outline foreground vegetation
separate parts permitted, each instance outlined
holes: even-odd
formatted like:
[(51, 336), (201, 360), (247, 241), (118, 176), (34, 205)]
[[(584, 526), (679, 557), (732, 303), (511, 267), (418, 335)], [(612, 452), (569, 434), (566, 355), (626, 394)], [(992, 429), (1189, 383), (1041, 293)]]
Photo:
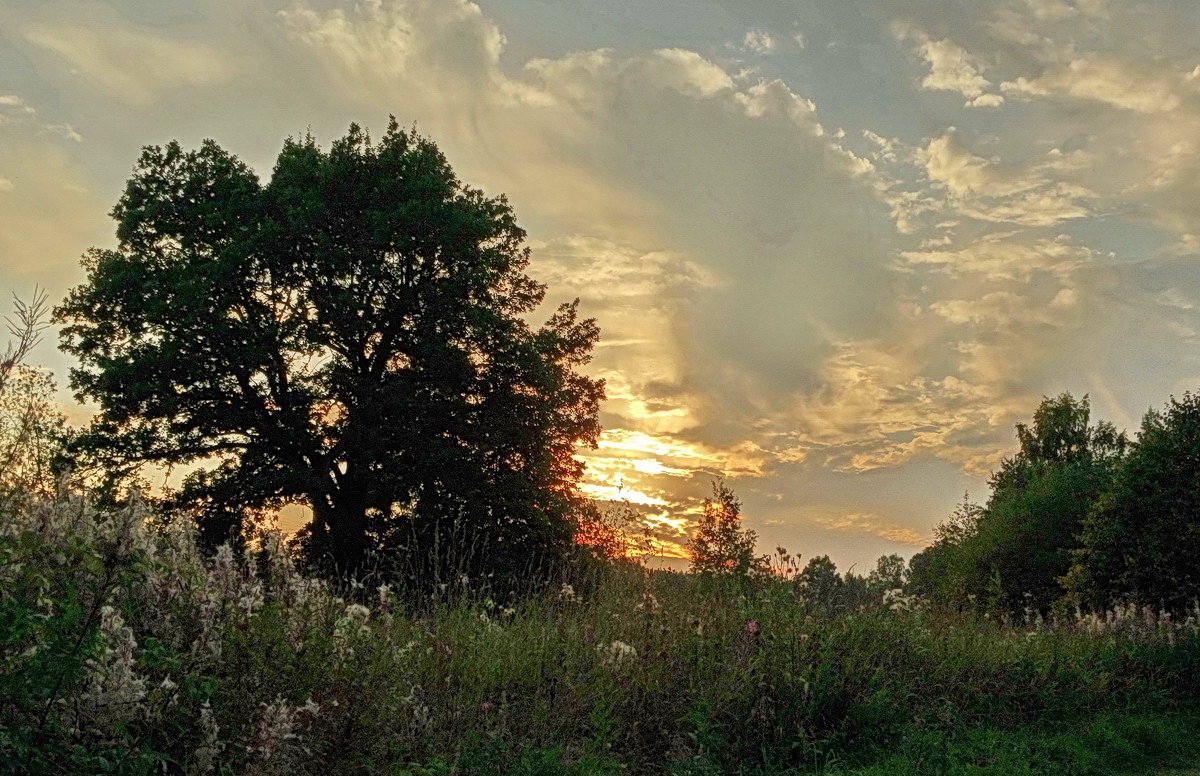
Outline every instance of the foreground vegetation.
[(429, 598), (406, 599), (385, 586), (356, 585), (342, 591), (299, 573), (275, 534), (262, 534), (251, 552), (237, 555), (226, 546), (208, 560), (198, 551), (189, 527), (152, 517), (136, 502), (101, 514), (79, 498), (8, 501), (0, 534), (0, 771), (23, 773), (685, 774), (878, 773), (1109, 773), (1150, 767), (1180, 757), (1199, 758), (1200, 718), (1188, 705), (1200, 684), (1200, 629), (1194, 616), (1174, 618), (1132, 608), (1053, 621), (1003, 621), (929, 608), (895, 590), (851, 612), (821, 607), (787, 578), (741, 583), (709, 576), (651, 573), (630, 564), (582, 564), (578, 576), (516, 602), (491, 600), (487, 580), (464, 579)]

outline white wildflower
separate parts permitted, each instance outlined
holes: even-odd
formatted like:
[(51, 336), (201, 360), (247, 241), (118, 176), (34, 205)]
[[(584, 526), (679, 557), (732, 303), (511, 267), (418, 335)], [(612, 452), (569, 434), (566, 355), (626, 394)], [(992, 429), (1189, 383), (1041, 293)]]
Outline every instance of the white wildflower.
[(206, 700), (200, 710), (200, 728), (202, 735), (202, 741), (193, 754), (193, 760), (196, 767), (194, 772), (200, 774), (209, 774), (214, 768), (216, 759), (222, 747), (219, 737), (219, 728), (213, 716), (210, 703)]
[(247, 748), (250, 753), (264, 760), (269, 760), (289, 742), (299, 738), (296, 728), (300, 709), (291, 706), (281, 697), (277, 697), (271, 704), (261, 703), (262, 711), (253, 741)]
[(661, 610), (661, 604), (651, 591), (644, 591), (635, 606), (636, 609), (643, 611), (655, 612)]
[(352, 651), (352, 643), (355, 638), (363, 636), (370, 632), (370, 626), (367, 624), (370, 618), (370, 610), (362, 604), (352, 603), (346, 605), (342, 615), (338, 617), (334, 625), (334, 640), (337, 653), (343, 657)]
[(598, 650), (602, 653), (602, 657), (605, 663), (613, 667), (617, 667), (637, 658), (638, 654), (636, 649), (631, 645), (623, 641), (615, 640), (608, 644), (598, 646)]
[(80, 710), (83, 722), (98, 730), (108, 732), (118, 724), (132, 720), (140, 714), (142, 702), (147, 693), (147, 680), (137, 671), (135, 657), (137, 643), (133, 633), (116, 609), (107, 605), (102, 607), (97, 655), (86, 662), (86, 687), (81, 696)]
[(919, 596), (911, 595), (906, 595), (901, 587), (885, 591), (882, 599), (883, 605), (893, 611), (901, 612), (916, 611), (921, 609), (923, 605), (923, 601)]

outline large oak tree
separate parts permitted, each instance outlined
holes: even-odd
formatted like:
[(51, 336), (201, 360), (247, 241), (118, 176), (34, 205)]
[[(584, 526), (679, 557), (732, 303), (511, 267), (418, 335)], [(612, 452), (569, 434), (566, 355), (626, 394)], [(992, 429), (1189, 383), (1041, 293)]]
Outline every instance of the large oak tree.
[(177, 495), (212, 523), (243, 510), (306, 502), (314, 514), (306, 536), (308, 552), (343, 572), (360, 571), (373, 557), (402, 558), (417, 572), (513, 570), (560, 556), (573, 536), (570, 513), (582, 465), (574, 456), (575, 445), (595, 443), (603, 384), (578, 373), (599, 335), (593, 320), (578, 320), (574, 303), (561, 306), (545, 325), (534, 329), (524, 319), (541, 304), (545, 288), (525, 274), (529, 254), (509, 203), (463, 185), (432, 142), (392, 123), (377, 143), (355, 125), (325, 152), (310, 137), (286, 141), (269, 181), (263, 184), (249, 167), (210, 140), (189, 152), (176, 143), (145, 149), (113, 214), (118, 225), (116, 250), (91, 249), (83, 261), (89, 276), (56, 311), (65, 350), (80, 359), (71, 381), (79, 397), (101, 408), (79, 449), (107, 466), (202, 464)]

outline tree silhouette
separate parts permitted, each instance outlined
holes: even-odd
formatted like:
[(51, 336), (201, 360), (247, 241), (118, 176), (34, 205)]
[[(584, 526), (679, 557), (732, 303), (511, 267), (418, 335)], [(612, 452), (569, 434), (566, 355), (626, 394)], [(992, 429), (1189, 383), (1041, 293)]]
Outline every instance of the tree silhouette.
[(583, 467), (572, 454), (576, 445), (596, 442), (602, 382), (578, 374), (599, 334), (593, 320), (578, 320), (575, 303), (561, 306), (544, 326), (532, 329), (523, 318), (541, 304), (545, 288), (524, 274), (529, 254), (509, 203), (461, 184), (434, 143), (392, 122), (377, 144), (355, 125), (325, 152), (309, 137), (286, 141), (267, 183), (211, 140), (188, 152), (175, 143), (145, 149), (113, 214), (119, 243), (115, 250), (92, 249), (84, 258), (88, 277), (56, 311), (64, 348), (81, 362), (70, 378), (79, 398), (98, 402), (100, 413), (78, 446), (80, 455), (100, 464), (130, 469), (149, 462), (202, 465), (175, 496), (211, 523), (237, 525), (243, 510), (306, 502), (314, 513), (303, 540), (308, 553), (340, 572), (358, 572), (371, 557), (401, 559), (414, 571), (511, 569), (554, 557), (571, 544), (574, 484)]
[(701, 573), (742, 578), (765, 572), (767, 567), (767, 558), (754, 555), (757, 533), (741, 528), (741, 503), (730, 488), (722, 481), (715, 481), (712, 486), (712, 497), (704, 501), (703, 510), (695, 531), (688, 543), (692, 571)]

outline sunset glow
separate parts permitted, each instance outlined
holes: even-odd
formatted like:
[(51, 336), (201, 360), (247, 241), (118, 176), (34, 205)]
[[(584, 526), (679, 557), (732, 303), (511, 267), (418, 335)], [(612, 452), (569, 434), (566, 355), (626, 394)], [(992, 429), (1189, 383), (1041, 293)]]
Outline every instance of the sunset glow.
[[(250, 4), (211, 0), (164, 3), (7, 3), (0, 15), (0, 286), (26, 296), (39, 285), (56, 301), (83, 276), (78, 262), (86, 248), (114, 244), (109, 213), (142, 145), (214, 139), (266, 176), (283, 139), (310, 131), (324, 145), (354, 122), (381, 131), (391, 114), (435, 140), (465, 183), (508, 198), (529, 238), (531, 275), (549, 286), (540, 318), (574, 297), (602, 330), (588, 374), (607, 380), (598, 447), (579, 451), (588, 468), (581, 492), (609, 506), (627, 504), (641, 512), (664, 554), (677, 556), (713, 479), (729, 482), (762, 543), (862, 567), (883, 553), (914, 553), (967, 491), (984, 496), (987, 476), (1015, 446), (1013, 425), (1028, 418), (1044, 394), (1090, 394), (1094, 414), (1131, 430), (1148, 407), (1200, 384), (1200, 50), (1200, 23), (1190, 0), (1023, 0), (951, 5), (937, 0), (783, 3), (760, 0), (558, 3), (540, 0), (282, 0)], [(63, 388), (69, 364), (49, 335), (32, 360), (53, 368)]]

